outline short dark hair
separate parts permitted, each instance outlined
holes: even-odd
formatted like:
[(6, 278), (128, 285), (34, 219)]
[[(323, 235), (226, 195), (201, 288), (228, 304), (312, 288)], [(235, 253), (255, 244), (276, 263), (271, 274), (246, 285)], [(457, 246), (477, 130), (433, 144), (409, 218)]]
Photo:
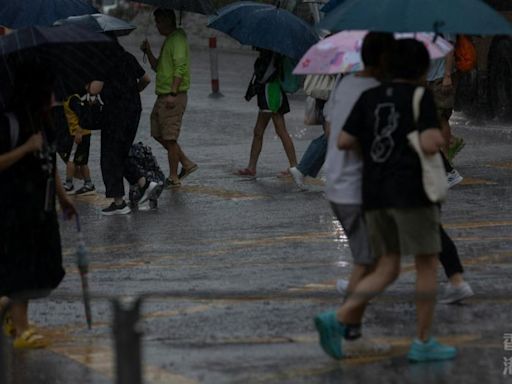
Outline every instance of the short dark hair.
[(410, 80), (416, 80), (423, 76), (428, 71), (430, 64), (430, 59), (428, 51), (423, 43), (414, 39), (399, 39), (395, 41), (390, 61), (390, 73), (393, 78), (398, 78)]
[(364, 38), (361, 50), (361, 55), (363, 63), (366, 67), (370, 66), (375, 67), (382, 65), (382, 58), (383, 54), (391, 52), (393, 45), (394, 41), (394, 37), (392, 33), (374, 32), (369, 32)]
[(165, 20), (169, 25), (170, 26), (176, 26), (176, 16), (174, 10), (170, 9), (162, 8), (157, 8), (153, 13), (155, 19)]

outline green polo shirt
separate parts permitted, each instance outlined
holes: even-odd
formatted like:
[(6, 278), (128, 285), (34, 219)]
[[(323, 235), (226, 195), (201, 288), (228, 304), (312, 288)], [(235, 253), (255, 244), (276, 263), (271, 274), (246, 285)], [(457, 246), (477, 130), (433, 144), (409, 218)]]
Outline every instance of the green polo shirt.
[(161, 49), (157, 64), (156, 75), (156, 94), (159, 95), (170, 93), (173, 82), (175, 77), (180, 77), (182, 81), (177, 92), (187, 92), (190, 86), (190, 67), (189, 48), (186, 35), (183, 29), (178, 29), (167, 36)]

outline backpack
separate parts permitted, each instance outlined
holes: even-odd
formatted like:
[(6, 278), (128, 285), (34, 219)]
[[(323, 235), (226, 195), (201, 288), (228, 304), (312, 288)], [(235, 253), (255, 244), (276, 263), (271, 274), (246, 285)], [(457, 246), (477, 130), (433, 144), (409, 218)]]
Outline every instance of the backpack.
[(477, 54), (476, 49), (473, 43), (469, 37), (465, 35), (458, 35), (454, 49), (455, 66), (459, 71), (464, 72), (468, 72), (475, 68), (477, 64)]
[(282, 90), (286, 93), (294, 93), (298, 91), (301, 87), (301, 78), (298, 76), (293, 74), (293, 71), (297, 64), (297, 62), (292, 60), (287, 57), (283, 57), (281, 60), (281, 71), (282, 71), (280, 79), (280, 83)]

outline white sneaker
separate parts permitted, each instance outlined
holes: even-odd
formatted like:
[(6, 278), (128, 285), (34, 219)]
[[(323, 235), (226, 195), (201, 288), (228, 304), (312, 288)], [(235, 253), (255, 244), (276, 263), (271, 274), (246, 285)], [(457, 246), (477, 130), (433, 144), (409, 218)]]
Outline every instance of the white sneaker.
[(336, 291), (342, 295), (346, 295), (349, 283), (348, 280), (340, 279), (336, 282)]
[(375, 342), (367, 337), (363, 336), (355, 340), (343, 340), (343, 357), (350, 358), (360, 357), (365, 356), (373, 356), (385, 354), (391, 350), (391, 346), (388, 344)]
[(299, 189), (304, 190), (305, 188), (304, 179), (304, 175), (295, 167), (291, 167), (290, 169), (289, 167), (289, 172), (292, 176), (292, 178), (294, 182)]
[(459, 173), (457, 170), (453, 169), (451, 172), (447, 172), (446, 176), (447, 174), (448, 187), (451, 188), (459, 183), (463, 180), (463, 178)]
[(151, 210), (150, 202), (151, 201), (147, 200), (141, 204), (140, 202), (138, 205), (138, 211), (147, 211)]
[(470, 286), (467, 282), (464, 282), (459, 285), (455, 286), (452, 284), (447, 284), (445, 289), (439, 302), (445, 304), (453, 304), (461, 301), (474, 295), (474, 293)]
[(146, 188), (142, 190), (143, 192), (142, 196), (139, 201), (139, 208), (140, 210), (140, 205), (143, 204), (149, 200), (153, 196), (153, 192), (156, 188), (159, 185), (155, 182), (148, 182), (145, 187)]

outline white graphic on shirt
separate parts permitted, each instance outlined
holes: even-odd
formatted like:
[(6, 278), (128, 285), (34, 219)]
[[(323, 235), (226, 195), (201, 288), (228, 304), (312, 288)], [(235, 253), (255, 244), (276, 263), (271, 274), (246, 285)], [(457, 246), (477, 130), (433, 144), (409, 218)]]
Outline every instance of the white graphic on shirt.
[(383, 103), (377, 105), (374, 114), (375, 115), (374, 138), (371, 149), (371, 156), (373, 161), (379, 163), (386, 162), (392, 153), (395, 143), (392, 137), (392, 133), (397, 129), (398, 125), (399, 113), (396, 112), (394, 103)]

